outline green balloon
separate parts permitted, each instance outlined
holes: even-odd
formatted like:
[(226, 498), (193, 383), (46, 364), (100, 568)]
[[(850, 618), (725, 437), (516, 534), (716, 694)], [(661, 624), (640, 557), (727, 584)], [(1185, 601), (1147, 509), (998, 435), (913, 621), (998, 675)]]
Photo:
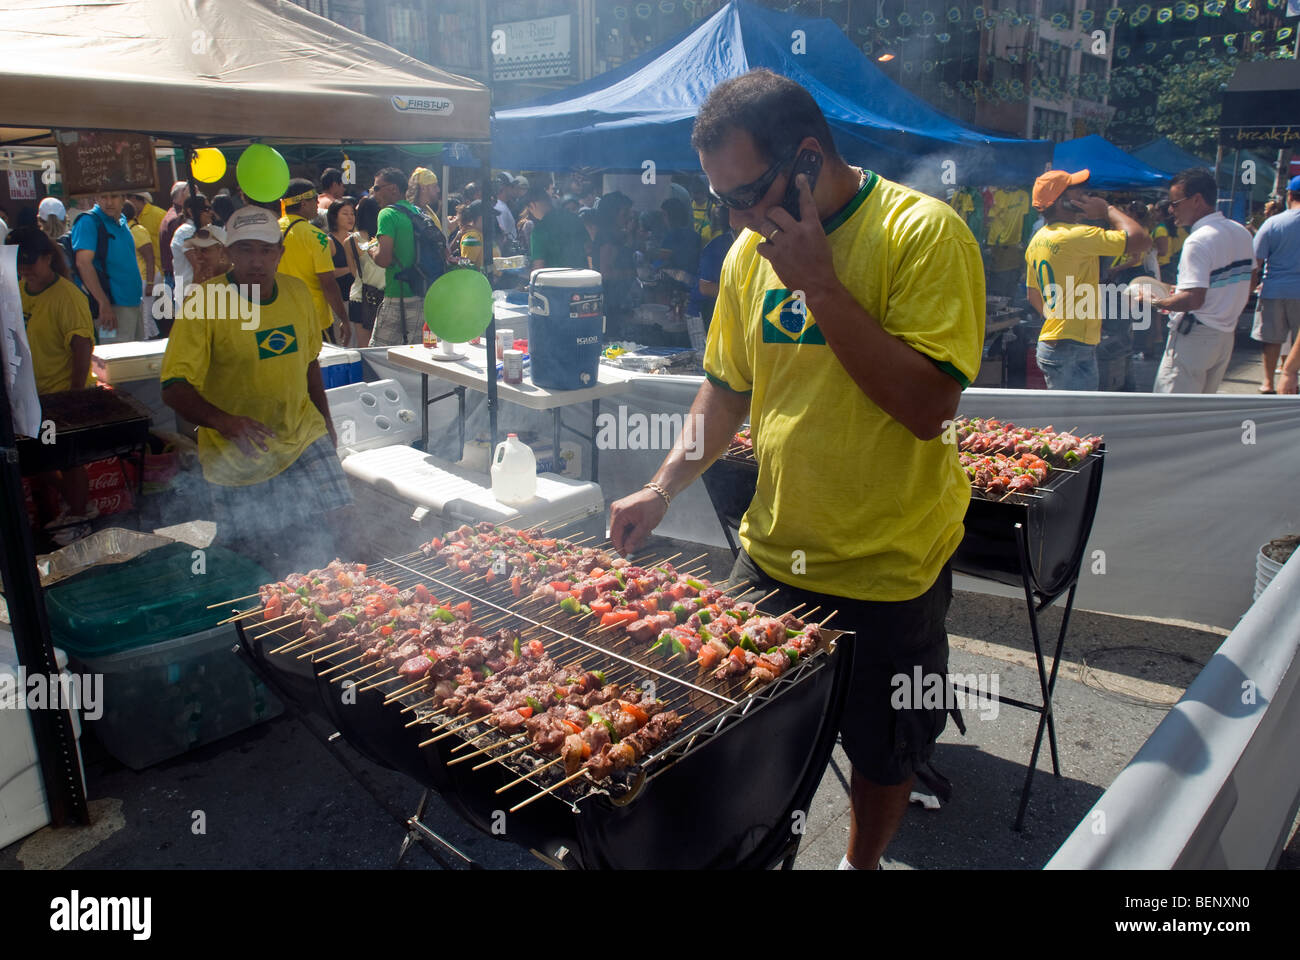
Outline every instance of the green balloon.
[(236, 171), (238, 184), (250, 199), (260, 202), (267, 202), (281, 199), (284, 195), (290, 179), (288, 164), (280, 153), (268, 145), (255, 143), (245, 148), (238, 161)]
[(469, 342), (483, 333), (492, 319), (491, 284), (485, 276), (474, 269), (451, 269), (431, 285), (424, 299), (424, 315), (427, 327), (439, 338), (454, 343)]

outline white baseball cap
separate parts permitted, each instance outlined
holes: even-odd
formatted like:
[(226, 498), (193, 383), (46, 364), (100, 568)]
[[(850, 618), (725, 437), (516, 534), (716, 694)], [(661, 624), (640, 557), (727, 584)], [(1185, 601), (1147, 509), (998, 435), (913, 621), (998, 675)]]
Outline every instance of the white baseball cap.
[(38, 216), (43, 219), (50, 216), (53, 216), (59, 219), (66, 219), (66, 209), (63, 203), (58, 199), (54, 197), (46, 197), (39, 202), (38, 209)]
[(226, 233), (221, 226), (211, 225), (199, 229), (184, 241), (183, 246), (191, 248), (202, 248), (220, 244), (224, 245), (227, 241)]
[(170, 196), (174, 201), (179, 192), (189, 189), (189, 182), (184, 180), (178, 180), (173, 185), (170, 192)]
[(225, 231), (225, 246), (231, 246), (245, 240), (254, 240), (278, 245), (282, 238), (278, 221), (272, 212), (261, 207), (245, 206), (236, 211), (226, 222)]

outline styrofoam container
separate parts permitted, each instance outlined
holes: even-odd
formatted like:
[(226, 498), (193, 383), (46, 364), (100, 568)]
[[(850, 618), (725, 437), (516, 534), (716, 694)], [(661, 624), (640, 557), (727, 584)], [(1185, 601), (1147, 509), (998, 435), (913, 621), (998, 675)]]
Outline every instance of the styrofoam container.
[(103, 343), (95, 346), (92, 352), (92, 372), (100, 382), (116, 385), (129, 382), (153, 379), (158, 379), (168, 340), (157, 340), (116, 343)]
[[(50, 819), (44, 783), (37, 758), (35, 740), (24, 698), (24, 709), (0, 708), (0, 847), (4, 847), (46, 826)], [(0, 676), (0, 682), (7, 688), (18, 683), (17, 655), (7, 623), (0, 626)], [(81, 763), (80, 740), (82, 729), (79, 714), (72, 711), (74, 734), (78, 742), (78, 759)], [(65, 675), (68, 658), (65, 652), (55, 647), (56, 663)]]
[(483, 473), (465, 469), (409, 447), (385, 447), (358, 452), (342, 462), (357, 501), (358, 530), (364, 531), (372, 556), (398, 556), (465, 523), (485, 521), (519, 527), (542, 525), (555, 530), (578, 530), (604, 536), (604, 501), (599, 485), (549, 474), (538, 474), (536, 496), (527, 503), (509, 507), (493, 498), (489, 480)]
[(388, 379), (369, 383), (354, 383), (326, 390), (331, 417), (339, 440), (339, 456), (345, 458), (360, 451), (395, 445), (410, 445), (420, 436), (420, 422), (417, 404), (411, 402), (401, 384), (397, 380)]
[(279, 715), (284, 709), (280, 701), (232, 650), (239, 639), (233, 625), (224, 625), (183, 637), (99, 657), (73, 660), (80, 672), (103, 674), (103, 716), (86, 724), (112, 756), (137, 771)]

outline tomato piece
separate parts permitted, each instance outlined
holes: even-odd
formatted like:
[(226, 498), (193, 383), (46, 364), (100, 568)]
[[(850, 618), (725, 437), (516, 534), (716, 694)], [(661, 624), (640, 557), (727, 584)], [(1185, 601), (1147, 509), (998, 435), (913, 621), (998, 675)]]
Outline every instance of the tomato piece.
[(427, 587), (422, 583), (416, 585), (414, 589), (414, 598), (417, 602), (426, 603), (432, 602), (433, 598)]
[(494, 571), (490, 570), (484, 575), (484, 582), (485, 586), (491, 586), (497, 578), (497, 575)]
[(510, 585), (513, 596), (517, 598), (521, 596), (522, 588), (522, 581), (519, 575), (511, 576)]
[(566, 719), (562, 721), (574, 734), (580, 734), (582, 728), (571, 721)]
[(379, 629), (380, 635), (386, 637), (392, 635), (393, 629), (391, 625), (386, 624)]
[(738, 645), (732, 648), (729, 655), (733, 658), (738, 660), (739, 662), (744, 663), (745, 659), (745, 650), (740, 646)]
[(528, 641), (528, 649), (534, 658), (540, 659), (543, 654), (544, 650), (543, 644), (540, 640), (535, 639)]
[(620, 700), (619, 702), (622, 710), (632, 716), (638, 723), (643, 725), (648, 722), (649, 716), (645, 711), (635, 704)]
[(463, 573), (470, 573), (472, 569), (471, 564), (467, 561), (462, 560), (457, 563), (457, 568)]
[(635, 611), (622, 609), (604, 614), (601, 619), (601, 626), (609, 626), (633, 622), (639, 618)]
[(571, 592), (573, 584), (568, 581), (552, 581), (549, 585), (550, 587), (560, 593), (564, 593), (566, 594)]
[(612, 602), (604, 600), (597, 600), (591, 602), (590, 607), (593, 612), (602, 616), (612, 611), (613, 607)]
[(654, 597), (644, 597), (640, 602), (647, 614), (657, 613), (659, 608), (657, 599)]
[(517, 709), (517, 712), (526, 719), (531, 718), (534, 712), (532, 706), (525, 706)]
[(592, 753), (592, 749), (589, 743), (584, 740), (582, 746), (582, 756), (584, 760), (589, 759)]
[(459, 613), (463, 613), (468, 619), (471, 615), (472, 609), (470, 601), (463, 601), (463, 602), (456, 604), (452, 607), (453, 611)]
[(264, 620), (270, 620), (280, 617), (283, 613), (283, 599), (278, 595), (272, 595), (265, 605), (264, 610)]
[(568, 696), (569, 690), (567, 687), (554, 687), (554, 695), (557, 700), (562, 700)]

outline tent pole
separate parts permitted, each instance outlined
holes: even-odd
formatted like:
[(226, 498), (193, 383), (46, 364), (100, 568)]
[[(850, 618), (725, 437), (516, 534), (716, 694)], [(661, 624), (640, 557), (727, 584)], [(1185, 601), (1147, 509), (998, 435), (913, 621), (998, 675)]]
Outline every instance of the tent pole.
[[(5, 375), (0, 374), (0, 580), (3, 584), (19, 664), (31, 676), (43, 675), (51, 682), (60, 675), (49, 630), (42, 589), (37, 574), (33, 543), (24, 501), (23, 489)], [(90, 823), (77, 745), (69, 705), (61, 703), (62, 709), (38, 709), (26, 711), (33, 731), (41, 775), (53, 826)], [(25, 698), (26, 684), (21, 682), (15, 695)], [(61, 689), (63, 684), (54, 683), (51, 689)]]
[[(483, 245), (481, 269), (491, 282), (493, 274), (493, 252), (497, 227), (495, 210), (488, 206), (486, 201), (494, 194), (491, 178), (490, 145), (484, 145), (481, 156), (482, 164), (478, 173), (483, 207), (482, 225)], [(487, 403), (490, 435), (489, 464), (494, 453), (498, 440), (498, 395), (495, 358), (496, 330), (494, 310), (485, 333)]]
[(449, 180), (450, 168), (448, 164), (444, 162), (442, 166), (442, 177), (441, 181), (442, 187), (440, 194), (441, 216), (441, 223), (445, 231), (448, 220), (448, 206)]

